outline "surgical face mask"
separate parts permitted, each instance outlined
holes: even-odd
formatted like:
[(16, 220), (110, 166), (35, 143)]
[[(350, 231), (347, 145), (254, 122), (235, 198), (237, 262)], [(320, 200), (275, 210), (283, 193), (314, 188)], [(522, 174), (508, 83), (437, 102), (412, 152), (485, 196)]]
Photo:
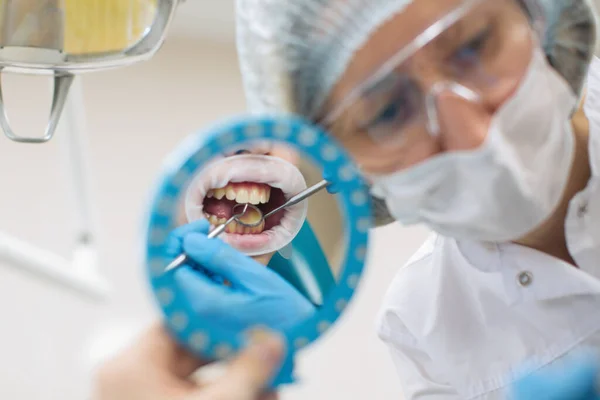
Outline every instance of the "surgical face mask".
[(439, 233), (447, 236), (497, 242), (515, 240), (530, 232), (548, 218), (559, 204), (568, 180), (574, 153), (574, 139), (570, 121), (570, 115), (576, 103), (576, 98), (566, 81), (548, 64), (542, 50), (536, 49), (529, 67), (517, 91), (499, 110), (493, 118), (484, 144), (476, 150), (444, 153), (415, 166), (392, 174), (371, 176), (374, 195), (384, 199), (392, 215), (403, 224), (425, 223)]
[[(283, 204), (285, 200), (307, 188), (305, 178), (296, 166), (280, 158), (272, 156), (251, 154), (230, 156), (216, 160), (208, 164), (196, 177), (187, 191), (185, 202), (186, 215), (189, 222), (205, 218), (214, 226), (222, 224), (232, 215), (232, 205), (240, 203), (250, 203), (258, 207), (264, 214)], [(308, 203), (303, 202), (291, 206), (267, 219), (264, 228), (245, 228), (235, 222), (229, 224), (224, 234), (219, 236), (228, 244), (249, 256), (261, 255), (283, 250), (296, 237), (306, 220)]]

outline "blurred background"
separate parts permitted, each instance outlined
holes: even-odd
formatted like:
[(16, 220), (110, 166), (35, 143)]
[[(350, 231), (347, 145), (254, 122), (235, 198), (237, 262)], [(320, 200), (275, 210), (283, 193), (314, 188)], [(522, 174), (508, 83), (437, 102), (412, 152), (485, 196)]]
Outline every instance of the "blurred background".
[[(147, 326), (160, 318), (148, 288), (141, 257), (141, 234), (150, 191), (166, 155), (186, 136), (218, 119), (242, 112), (245, 106), (234, 43), (234, 0), (187, 0), (179, 9), (166, 43), (155, 58), (146, 63), (114, 71), (88, 74), (82, 78), (87, 125), (89, 182), (93, 198), (101, 274), (110, 283), (111, 293), (106, 301), (97, 301), (31, 274), (17, 264), (0, 261), (0, 399), (82, 400), (89, 397), (92, 371), (96, 365), (128, 344)], [(428, 232), (420, 228), (407, 229), (393, 225), (375, 231), (367, 271), (351, 306), (331, 331), (299, 356), (297, 370), (299, 383), (283, 392), (283, 400), (334, 398), (350, 400), (377, 399), (401, 399), (401, 392), (390, 358), (375, 334), (375, 319), (382, 298), (395, 273), (424, 240)], [(67, 257), (71, 254), (73, 227), (72, 218), (73, 202), (65, 169), (63, 142), (59, 136), (46, 145), (18, 145), (0, 136), (0, 230)], [(47, 78), (6, 75), (2, 79), (9, 115), (16, 129), (23, 135), (36, 135), (45, 127), (50, 101)]]

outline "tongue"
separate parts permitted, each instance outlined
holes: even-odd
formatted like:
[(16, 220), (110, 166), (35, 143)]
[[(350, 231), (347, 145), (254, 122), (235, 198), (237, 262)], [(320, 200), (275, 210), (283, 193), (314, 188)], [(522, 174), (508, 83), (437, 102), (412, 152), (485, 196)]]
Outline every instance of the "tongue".
[(207, 213), (213, 215), (219, 218), (223, 218), (227, 219), (231, 217), (233, 208), (237, 203), (232, 200), (223, 199), (219, 200), (214, 198), (207, 198), (204, 202), (203, 210)]

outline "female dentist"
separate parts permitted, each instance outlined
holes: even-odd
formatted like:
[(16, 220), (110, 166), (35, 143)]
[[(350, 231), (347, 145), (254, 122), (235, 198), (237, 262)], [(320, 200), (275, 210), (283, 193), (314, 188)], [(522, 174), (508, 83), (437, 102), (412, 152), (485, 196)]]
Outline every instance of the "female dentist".
[[(371, 183), (379, 223), (427, 224), (435, 233), (398, 273), (389, 290), (379, 318), (379, 334), (390, 349), (406, 399), (501, 399), (513, 392), (517, 398), (531, 398), (516, 383), (556, 369), (568, 357), (581, 351), (590, 354), (600, 351), (600, 131), (600, 60), (591, 58), (596, 40), (594, 15), (586, 0), (298, 0), (291, 2), (267, 0), (238, 0), (238, 36), (241, 65), (250, 107), (255, 112), (294, 112), (326, 127), (350, 153)], [(219, 241), (206, 240), (206, 228), (181, 238), (182, 250), (210, 271), (227, 274), (250, 262)], [(277, 308), (304, 313), (293, 293), (286, 292)], [(596, 398), (593, 390), (579, 397), (572, 391), (572, 398)], [(204, 304), (222, 303), (225, 299), (199, 299)]]
[(238, 6), (240, 54), (250, 108), (259, 112), (291, 112), (301, 114), (324, 126), (349, 152), (371, 182), (380, 221), (396, 220), (406, 225), (424, 223), (436, 232), (398, 273), (387, 294), (379, 318), (379, 335), (390, 349), (406, 399), (504, 399), (518, 379), (562, 361), (571, 354), (600, 351), (600, 61), (592, 57), (596, 42), (595, 19), (589, 4), (581, 0), (424, 0), (298, 1), (240, 0)]

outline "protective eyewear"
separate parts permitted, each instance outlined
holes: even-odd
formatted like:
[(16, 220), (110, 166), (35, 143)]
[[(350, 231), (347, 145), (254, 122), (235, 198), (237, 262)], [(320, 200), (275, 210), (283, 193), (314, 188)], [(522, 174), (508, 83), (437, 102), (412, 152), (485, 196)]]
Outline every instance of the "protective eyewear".
[(535, 46), (539, 46), (538, 37), (542, 37), (546, 24), (537, 0), (466, 0), (445, 8), (439, 4), (423, 17), (423, 21), (410, 26), (393, 27), (397, 42), (383, 44), (381, 51), (391, 55), (384, 63), (380, 63), (373, 73), (364, 77), (326, 117), (318, 120), (325, 126), (335, 132), (336, 123), (343, 118), (343, 128), (366, 137), (373, 145), (384, 146), (408, 153), (414, 148), (428, 146), (438, 139), (443, 129), (444, 117), (440, 111), (441, 100), (447, 103), (455, 101), (497, 106), (507, 99), (525, 74)]

